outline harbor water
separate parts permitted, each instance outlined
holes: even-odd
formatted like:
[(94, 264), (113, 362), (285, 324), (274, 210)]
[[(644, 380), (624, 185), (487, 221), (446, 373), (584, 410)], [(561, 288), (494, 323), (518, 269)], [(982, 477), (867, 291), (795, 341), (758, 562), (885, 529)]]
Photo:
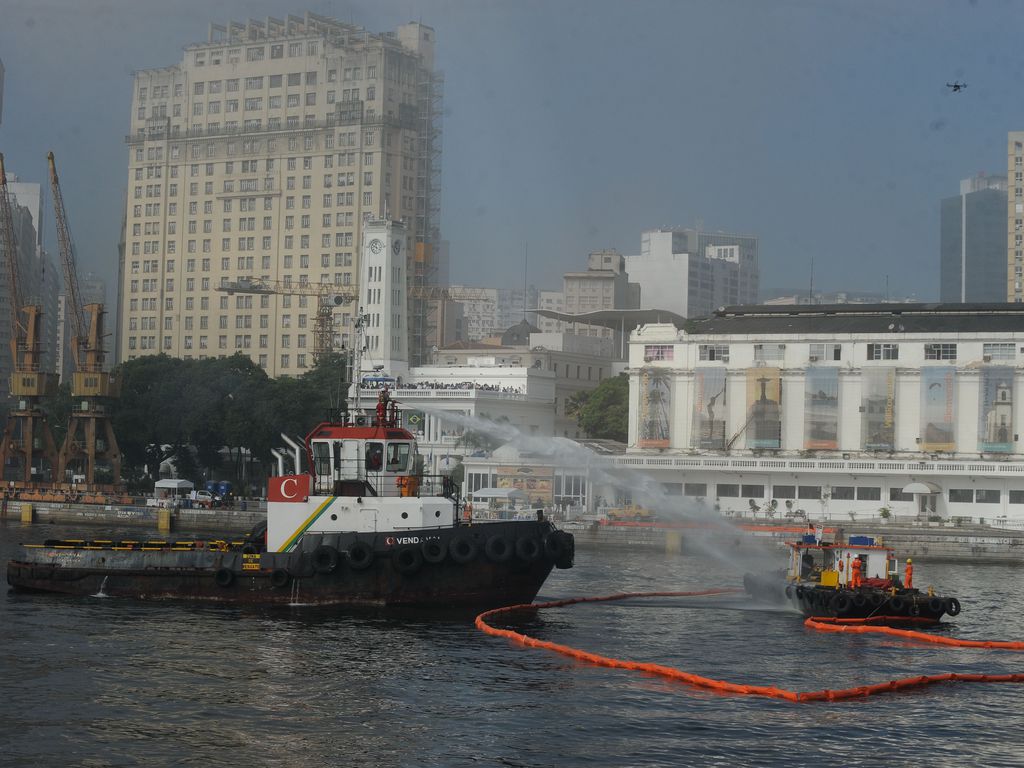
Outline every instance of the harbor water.
[[(815, 704), (718, 694), (632, 672), (601, 668), (486, 636), (473, 627), (472, 617), (345, 611), (298, 605), (275, 610), (99, 598), (82, 599), (6, 592), (0, 599), (0, 764), (14, 766), (482, 766), (904, 766), (1024, 766), (1024, 685), (955, 683), (839, 703)], [(756, 606), (742, 596), (712, 598), (658, 598), (568, 606), (520, 616), (500, 624), (540, 638), (619, 658), (665, 664), (712, 678), (805, 691), (842, 688), (916, 675), (956, 672), (1024, 672), (1024, 655), (1012, 652), (931, 647), (892, 638), (815, 633), (795, 613)], [(553, 572), (538, 600), (638, 591), (687, 590), (739, 585), (743, 573), (718, 558), (580, 547), (575, 569)], [(914, 584), (960, 597), (964, 611), (939, 631), (970, 639), (1024, 639), (1024, 607), (1020, 569), (1008, 565), (920, 564)], [(21, 542), (81, 534), (81, 529), (0, 523), (0, 560), (7, 562)]]

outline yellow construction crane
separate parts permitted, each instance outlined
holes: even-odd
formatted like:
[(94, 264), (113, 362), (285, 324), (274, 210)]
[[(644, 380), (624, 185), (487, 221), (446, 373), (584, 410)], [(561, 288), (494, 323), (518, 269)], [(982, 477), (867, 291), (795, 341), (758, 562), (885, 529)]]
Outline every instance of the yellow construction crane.
[(287, 295), (314, 296), (317, 298), (317, 310), (314, 324), (313, 353), (314, 362), (334, 350), (333, 310), (354, 301), (359, 297), (357, 291), (350, 286), (340, 286), (329, 283), (316, 283), (266, 280), (258, 278), (246, 277), (233, 282), (222, 283), (216, 290), (230, 294)]
[(37, 304), (24, 304), (18, 264), (18, 246), (13, 223), (13, 205), (7, 183), (3, 157), (0, 153), (0, 241), (7, 266), (7, 279), (10, 298), (10, 346), (13, 365), (10, 381), (10, 393), (14, 400), (14, 407), (8, 414), (0, 446), (0, 471), (4, 472), (4, 480), (12, 480), (25, 485), (51, 481), (57, 468), (57, 451), (46, 417), (39, 405), (40, 398), (56, 394), (58, 382), (57, 375), (40, 370), (42, 308)]
[[(48, 154), (50, 180), (60, 256), (63, 268), (66, 299), (66, 310), (71, 322), (71, 350), (74, 366), (72, 389), (72, 405), (67, 433), (59, 454), (59, 477), (64, 483), (77, 477), (83, 480), (87, 490), (99, 490), (103, 486), (116, 486), (120, 484), (121, 456), (105, 400), (119, 396), (119, 384), (115, 377), (104, 370), (103, 327), (104, 308), (102, 303), (83, 304), (74, 251), (53, 154)], [(109, 483), (96, 483), (96, 466), (109, 467)]]

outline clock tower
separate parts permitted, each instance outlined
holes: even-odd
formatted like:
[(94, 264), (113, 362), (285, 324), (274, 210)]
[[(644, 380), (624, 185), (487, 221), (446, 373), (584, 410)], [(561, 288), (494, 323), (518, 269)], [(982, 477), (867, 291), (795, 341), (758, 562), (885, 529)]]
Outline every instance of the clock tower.
[(405, 223), (398, 221), (369, 219), (365, 222), (362, 231), (359, 311), (364, 319), (362, 365), (364, 373), (379, 365), (387, 375), (405, 378), (409, 365), (408, 342), (408, 307), (407, 284), (408, 233)]

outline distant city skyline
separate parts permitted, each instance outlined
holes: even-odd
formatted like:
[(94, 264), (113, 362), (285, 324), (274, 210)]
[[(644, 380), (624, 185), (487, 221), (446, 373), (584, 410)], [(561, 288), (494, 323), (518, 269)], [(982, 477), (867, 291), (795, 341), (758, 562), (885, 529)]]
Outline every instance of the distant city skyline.
[[(26, 181), (45, 183), (46, 151), (58, 154), (69, 215), (84, 271), (94, 271), (113, 288), (127, 173), (131, 72), (180, 60), (182, 43), (205, 40), (208, 24), (313, 11), (380, 31), (417, 19), (437, 30), (439, 69), (445, 72), (442, 237), (451, 243), (451, 281), (478, 286), (520, 285), (528, 249), (528, 283), (552, 289), (592, 251), (613, 248), (626, 255), (637, 253), (640, 232), (667, 226), (695, 226), (758, 236), (762, 285), (806, 283), (814, 260), (815, 284), (823, 290), (882, 291), (888, 274), (890, 294), (938, 297), (939, 202), (958, 181), (981, 170), (1002, 172), (1007, 132), (1024, 127), (1024, 110), (1005, 95), (1016, 92), (1023, 66), (1013, 55), (1024, 6), (955, 1), (892, 3), (734, 2), (454, 2), (450, 0), (282, 3), (278, 0), (233, 0), (216, 7), (194, 0), (165, 4), (111, 0), (99, 5), (60, 0), (8, 0), (0, 33), (0, 55), (6, 71), (0, 145), (10, 169)], [(944, 84), (955, 79), (970, 81), (970, 89), (954, 94)], [(54, 235), (47, 229), (43, 242), (53, 251)]]

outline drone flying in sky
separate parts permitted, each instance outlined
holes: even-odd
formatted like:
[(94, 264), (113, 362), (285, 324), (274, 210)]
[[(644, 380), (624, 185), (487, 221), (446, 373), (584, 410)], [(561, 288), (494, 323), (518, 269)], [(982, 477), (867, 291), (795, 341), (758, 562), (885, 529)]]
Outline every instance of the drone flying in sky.
[(959, 92), (967, 88), (967, 84), (968, 83), (964, 82), (955, 81), (951, 83), (947, 82), (946, 84), (947, 88), (950, 88), (954, 92)]

